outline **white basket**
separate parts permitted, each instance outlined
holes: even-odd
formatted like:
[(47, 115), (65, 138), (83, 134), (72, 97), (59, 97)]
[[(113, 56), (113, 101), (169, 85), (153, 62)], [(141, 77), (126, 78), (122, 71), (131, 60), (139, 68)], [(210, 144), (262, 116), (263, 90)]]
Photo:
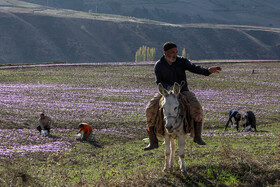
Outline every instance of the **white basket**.
[(81, 138), (81, 133), (77, 134), (76, 135), (76, 140), (80, 140)]
[(47, 134), (47, 130), (41, 130), (41, 135), (43, 136), (47, 136), (48, 132)]

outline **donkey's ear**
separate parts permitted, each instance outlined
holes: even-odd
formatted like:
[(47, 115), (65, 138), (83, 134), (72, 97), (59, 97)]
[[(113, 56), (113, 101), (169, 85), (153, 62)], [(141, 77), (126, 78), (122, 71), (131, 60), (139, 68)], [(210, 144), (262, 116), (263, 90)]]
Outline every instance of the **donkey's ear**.
[(175, 96), (176, 98), (179, 94), (181, 89), (181, 86), (176, 82), (175, 81), (173, 88), (173, 93)]
[(164, 97), (168, 96), (168, 94), (167, 90), (163, 87), (161, 83), (158, 84), (158, 89), (161, 95), (165, 96)]

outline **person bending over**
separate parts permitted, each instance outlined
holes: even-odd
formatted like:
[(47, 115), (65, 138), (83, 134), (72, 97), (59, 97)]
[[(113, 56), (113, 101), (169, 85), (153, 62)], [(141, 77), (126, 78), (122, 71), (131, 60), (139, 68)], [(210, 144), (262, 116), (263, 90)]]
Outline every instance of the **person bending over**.
[(39, 126), (37, 126), (37, 130), (41, 133), (46, 130), (47, 131), (47, 135), (51, 134), (50, 133), (51, 126), (53, 123), (52, 119), (44, 114), (45, 113), (41, 113), (40, 116), (39, 122)]
[(93, 137), (92, 132), (93, 134), (93, 129), (89, 124), (85, 123), (81, 123), (79, 126), (79, 132), (77, 134), (81, 133), (79, 134), (81, 134), (80, 140), (83, 141), (89, 141), (87, 142), (93, 141)]

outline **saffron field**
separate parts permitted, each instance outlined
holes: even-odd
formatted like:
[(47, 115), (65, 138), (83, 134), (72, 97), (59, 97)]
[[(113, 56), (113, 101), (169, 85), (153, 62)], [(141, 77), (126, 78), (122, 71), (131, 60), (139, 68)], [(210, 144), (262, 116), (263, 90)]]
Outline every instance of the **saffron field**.
[[(280, 134), (279, 130), (280, 110), (280, 62), (252, 63), (212, 63), (198, 64), (207, 67), (218, 65), (224, 70), (218, 74), (204, 76), (186, 72), (189, 86), (203, 105), (205, 116), (203, 138), (206, 142), (207, 146), (200, 146), (192, 142), (192, 138), (186, 138), (185, 157), (188, 175), (181, 176), (177, 162), (173, 171), (169, 173), (162, 172), (164, 161), (164, 148), (162, 144), (158, 149), (145, 152), (141, 149), (149, 143), (143, 139), (147, 137), (145, 119), (145, 105), (157, 90), (153, 70), (153, 63), (123, 63), (72, 65), (46, 65), (17, 67), (9, 66), (0, 66), (0, 181), (2, 186), (215, 186), (219, 185), (232, 186), (246, 185), (261, 186), (274, 186), (280, 185)], [(237, 132), (233, 129), (223, 130), (230, 109), (236, 109), (242, 114), (249, 110), (255, 113), (257, 120), (257, 129), (262, 132)], [(95, 142), (90, 144), (76, 141), (75, 136), (80, 122), (87, 122), (93, 126)], [(36, 129), (39, 116), (43, 112), (54, 120), (50, 137), (42, 137)], [(163, 138), (158, 139), (163, 143)]]

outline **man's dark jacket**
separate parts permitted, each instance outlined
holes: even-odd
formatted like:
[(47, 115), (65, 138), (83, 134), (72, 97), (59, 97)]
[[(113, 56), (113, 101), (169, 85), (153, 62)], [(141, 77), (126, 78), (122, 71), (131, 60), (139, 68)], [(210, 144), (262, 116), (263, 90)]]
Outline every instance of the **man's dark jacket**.
[(211, 74), (208, 70), (208, 68), (206, 68), (196, 65), (192, 63), (187, 59), (183, 57), (177, 56), (176, 61), (170, 65), (166, 61), (164, 55), (161, 59), (156, 62), (154, 69), (156, 77), (156, 82), (157, 84), (161, 83), (165, 89), (169, 89), (176, 81), (179, 85), (183, 80), (185, 83), (183, 87), (182, 86), (181, 92), (184, 91), (189, 91), (187, 82), (186, 78), (186, 74), (185, 71), (187, 70), (193, 73), (200, 74), (207, 76)]

